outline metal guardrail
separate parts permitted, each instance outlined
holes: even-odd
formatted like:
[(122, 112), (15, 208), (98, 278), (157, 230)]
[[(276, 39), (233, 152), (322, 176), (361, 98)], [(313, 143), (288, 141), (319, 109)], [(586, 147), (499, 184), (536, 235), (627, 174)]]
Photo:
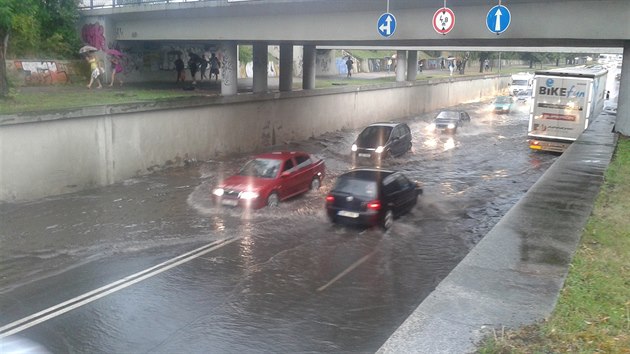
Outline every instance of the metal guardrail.
[(83, 10), (103, 8), (108, 8), (128, 6), (138, 5), (145, 4), (158, 4), (162, 3), (166, 4), (171, 3), (179, 3), (192, 2), (209, 1), (207, 0), (81, 0), (79, 4), (79, 9)]

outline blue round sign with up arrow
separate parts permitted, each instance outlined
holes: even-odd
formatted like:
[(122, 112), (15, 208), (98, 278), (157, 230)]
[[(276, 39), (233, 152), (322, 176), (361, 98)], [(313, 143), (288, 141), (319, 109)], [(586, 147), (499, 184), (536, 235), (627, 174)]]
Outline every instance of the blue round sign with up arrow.
[(395, 32), (396, 26), (396, 19), (393, 14), (389, 13), (383, 13), (379, 18), (377, 22), (377, 30), (381, 36), (386, 37), (390, 37)]
[(509, 27), (511, 19), (510, 11), (506, 7), (501, 5), (497, 5), (490, 9), (487, 15), (486, 24), (488, 29), (492, 32), (498, 34), (502, 33)]

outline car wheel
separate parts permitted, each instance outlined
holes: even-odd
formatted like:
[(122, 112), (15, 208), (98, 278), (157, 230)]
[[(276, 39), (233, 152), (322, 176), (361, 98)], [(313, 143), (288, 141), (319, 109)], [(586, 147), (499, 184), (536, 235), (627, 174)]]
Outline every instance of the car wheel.
[(268, 196), (267, 201), (267, 206), (270, 207), (277, 207), (279, 204), (279, 197), (277, 193), (275, 192), (273, 192)]
[(318, 177), (314, 177), (311, 182), (310, 186), (310, 190), (314, 191), (318, 190), (321, 186), (321, 183)]
[(383, 219), (383, 223), (382, 225), (383, 229), (387, 230), (391, 228), (393, 224), (394, 220), (394, 216), (392, 211), (391, 210), (387, 210)]

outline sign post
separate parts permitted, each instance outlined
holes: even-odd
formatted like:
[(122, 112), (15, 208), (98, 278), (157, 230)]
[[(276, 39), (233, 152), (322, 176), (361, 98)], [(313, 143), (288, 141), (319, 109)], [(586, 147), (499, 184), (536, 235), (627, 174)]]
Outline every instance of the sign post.
[(381, 36), (387, 38), (393, 35), (395, 31), (396, 27), (396, 19), (394, 15), (387, 12), (382, 14), (379, 18), (377, 22), (377, 30)]
[(498, 35), (502, 33), (509, 27), (511, 20), (511, 14), (509, 10), (505, 6), (501, 5), (497, 5), (490, 9), (487, 15), (486, 23), (488, 30)]
[(453, 11), (450, 8), (444, 7), (437, 10), (434, 15), (432, 24), (435, 31), (440, 34), (445, 35), (453, 29), (455, 21), (455, 16)]

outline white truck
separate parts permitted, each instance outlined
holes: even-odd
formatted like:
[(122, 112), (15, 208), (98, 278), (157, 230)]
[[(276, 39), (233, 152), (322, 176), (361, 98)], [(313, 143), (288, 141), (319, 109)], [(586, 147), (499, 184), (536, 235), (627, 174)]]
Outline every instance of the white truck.
[(519, 91), (532, 91), (533, 77), (535, 76), (531, 73), (520, 72), (522, 73), (513, 74), (511, 77), (511, 81), (509, 85), (509, 90), (511, 95), (516, 96)]
[(534, 76), (533, 93), (528, 129), (528, 141), (530, 149), (559, 152), (564, 152), (572, 142), (576, 140), (588, 126), (591, 120), (597, 117), (604, 107), (607, 70), (601, 66), (580, 66), (582, 67), (566, 68), (543, 71), (536, 71)]

